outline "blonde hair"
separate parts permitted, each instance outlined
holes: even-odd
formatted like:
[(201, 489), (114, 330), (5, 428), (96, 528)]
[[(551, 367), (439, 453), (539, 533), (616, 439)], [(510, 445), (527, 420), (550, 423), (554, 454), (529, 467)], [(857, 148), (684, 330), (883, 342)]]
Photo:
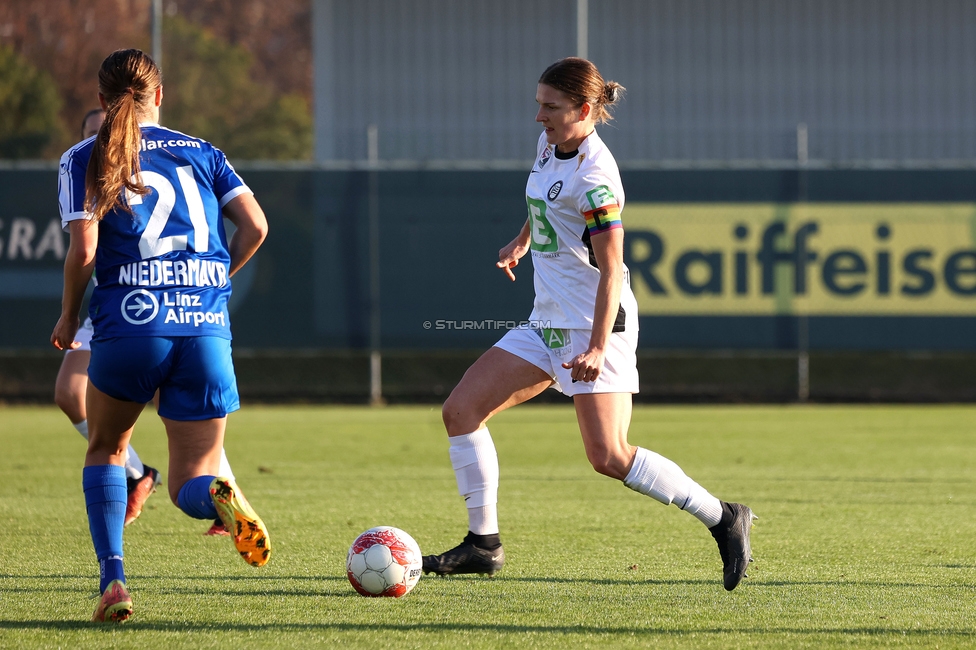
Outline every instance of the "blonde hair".
[(593, 116), (596, 123), (604, 123), (612, 119), (609, 108), (622, 98), (625, 88), (619, 83), (612, 81), (606, 82), (594, 64), (588, 60), (576, 57), (568, 57), (556, 61), (544, 71), (538, 83), (547, 85), (564, 93), (577, 106), (581, 106), (585, 102), (589, 102), (594, 108)]
[(150, 191), (139, 180), (140, 169), (139, 152), (142, 138), (139, 126), (139, 112), (145, 112), (162, 82), (161, 72), (151, 57), (136, 48), (115, 51), (104, 60), (98, 73), (99, 89), (107, 104), (105, 119), (95, 139), (86, 174), (86, 194), (84, 208), (97, 222), (116, 206), (131, 211), (122, 194), (124, 190), (144, 196)]

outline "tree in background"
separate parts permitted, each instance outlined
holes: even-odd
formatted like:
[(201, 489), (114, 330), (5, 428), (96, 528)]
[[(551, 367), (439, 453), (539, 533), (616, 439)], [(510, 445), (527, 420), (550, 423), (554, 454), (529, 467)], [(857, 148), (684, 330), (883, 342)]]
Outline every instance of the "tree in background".
[(312, 95), (312, 61), (311, 0), (188, 0), (168, 0), (167, 10), (171, 15), (177, 13), (195, 25), (204, 26), (208, 32), (233, 45), (245, 48), (252, 56), (252, 77), (260, 82), (269, 84), (282, 93), (300, 93), (310, 102)]
[[(310, 158), (312, 149), (311, 112), (311, 0), (169, 0), (165, 2), (163, 70), (167, 96), (163, 111), (163, 124), (206, 138), (235, 158)], [(28, 155), (55, 159), (76, 141), (82, 116), (97, 104), (97, 71), (102, 59), (116, 49), (134, 47), (149, 50), (149, 0), (0, 0), (0, 45), (10, 48), (35, 68), (52, 76), (60, 100), (59, 127), (43, 151)], [(220, 62), (224, 71), (233, 70), (232, 80), (220, 78), (205, 69), (204, 63)], [(229, 97), (227, 105), (239, 109), (232, 113), (212, 104)], [(195, 86), (182, 78), (183, 70), (203, 85)], [(0, 122), (6, 118), (6, 108), (0, 108)], [(196, 117), (205, 128), (194, 127)], [(0, 158), (10, 155), (0, 151)]]
[(179, 16), (171, 16), (164, 21), (164, 98), (162, 122), (167, 126), (211, 141), (232, 158), (259, 159), (308, 159), (312, 150), (312, 126), (311, 111), (305, 98), (297, 93), (279, 94), (271, 87), (256, 82), (251, 78), (252, 56), (245, 48), (228, 44)]
[(39, 70), (8, 47), (0, 45), (0, 158), (40, 158), (48, 145), (61, 139), (63, 129), (59, 117), (61, 102), (56, 84), (51, 76)]
[(83, 3), (60, 0), (0, 0), (0, 44), (10, 47), (35, 67), (49, 74), (56, 84), (61, 126), (58, 135), (37, 157), (56, 158), (79, 139), (82, 116), (97, 105), (97, 70), (102, 60), (115, 49), (127, 47), (149, 47), (147, 1), (143, 0), (87, 0)]

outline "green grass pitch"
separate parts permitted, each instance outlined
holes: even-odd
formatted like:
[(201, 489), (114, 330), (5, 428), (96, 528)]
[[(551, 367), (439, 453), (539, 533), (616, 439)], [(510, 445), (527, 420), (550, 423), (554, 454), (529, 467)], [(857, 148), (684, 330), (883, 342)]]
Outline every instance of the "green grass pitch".
[[(411, 594), (402, 599), (366, 599), (355, 594), (344, 576), (345, 551), (358, 533), (375, 525), (396, 525), (412, 534), (425, 552), (440, 552), (457, 543), (467, 530), (463, 504), (457, 493), (437, 407), (247, 407), (230, 418), (226, 447), (240, 484), (270, 528), (275, 554), (263, 570), (244, 565), (227, 538), (204, 537), (208, 523), (189, 519), (168, 502), (164, 489), (152, 497), (141, 518), (126, 530), (126, 568), (135, 603), (135, 616), (122, 627), (89, 624), (98, 582), (80, 484), (83, 442), (55, 408), (7, 407), (0, 410), (0, 647), (226, 648), (361, 647), (365, 648), (632, 647), (676, 648), (974, 647), (976, 639), (976, 408), (950, 406), (642, 407), (635, 409), (630, 441), (665, 454), (719, 498), (744, 501), (761, 517), (753, 531), (754, 564), (749, 578), (733, 593), (723, 591), (718, 551), (705, 528), (685, 512), (654, 502), (592, 472), (585, 459), (571, 406), (517, 407), (491, 422), (501, 465), (500, 516), (508, 565), (494, 578), (425, 576)], [(134, 442), (144, 460), (166, 472), (165, 439), (159, 420), (148, 410), (137, 427)]]

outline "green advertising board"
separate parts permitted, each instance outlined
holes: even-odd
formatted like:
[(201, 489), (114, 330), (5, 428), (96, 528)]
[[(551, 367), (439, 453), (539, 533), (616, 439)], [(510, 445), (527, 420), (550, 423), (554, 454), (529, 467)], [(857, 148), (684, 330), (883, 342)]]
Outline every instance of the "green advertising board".
[(863, 316), (974, 316), (976, 309), (976, 203), (933, 203), (679, 204), (629, 203), (626, 208), (626, 225), (633, 286), (642, 315)]
[[(803, 344), (818, 350), (976, 350), (976, 170), (820, 170), (625, 171), (625, 258), (639, 306), (643, 349), (795, 349)], [(269, 216), (270, 235), (254, 260), (233, 280), (232, 323), (237, 349), (362, 349), (369, 346), (371, 316), (370, 191), (378, 225), (380, 345), (385, 349), (471, 349), (487, 347), (530, 314), (533, 293), (530, 260), (519, 266), (514, 284), (494, 267), (498, 250), (513, 238), (527, 218), (522, 171), (351, 171), (242, 169), (242, 174)], [(0, 348), (44, 349), (60, 308), (61, 266), (67, 246), (57, 213), (56, 169), (0, 169)]]

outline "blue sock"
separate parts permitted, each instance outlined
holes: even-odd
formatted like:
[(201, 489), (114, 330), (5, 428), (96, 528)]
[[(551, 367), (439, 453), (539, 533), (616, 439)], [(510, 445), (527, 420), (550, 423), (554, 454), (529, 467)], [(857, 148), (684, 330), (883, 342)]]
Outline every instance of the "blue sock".
[(181, 487), (177, 499), (179, 508), (185, 513), (193, 518), (211, 520), (217, 518), (218, 514), (210, 494), (210, 486), (214, 476), (199, 476), (189, 480)]
[(100, 593), (112, 581), (117, 579), (125, 582), (122, 558), (123, 554), (123, 530), (127, 499), (127, 487), (125, 470), (122, 466), (108, 465), (84, 467), (83, 472), (83, 483), (90, 530), (96, 555), (100, 564)]
[(125, 577), (122, 557), (112, 556), (107, 558), (99, 560), (100, 570), (100, 591), (104, 592), (105, 588), (114, 580), (120, 580), (124, 583), (126, 581)]

